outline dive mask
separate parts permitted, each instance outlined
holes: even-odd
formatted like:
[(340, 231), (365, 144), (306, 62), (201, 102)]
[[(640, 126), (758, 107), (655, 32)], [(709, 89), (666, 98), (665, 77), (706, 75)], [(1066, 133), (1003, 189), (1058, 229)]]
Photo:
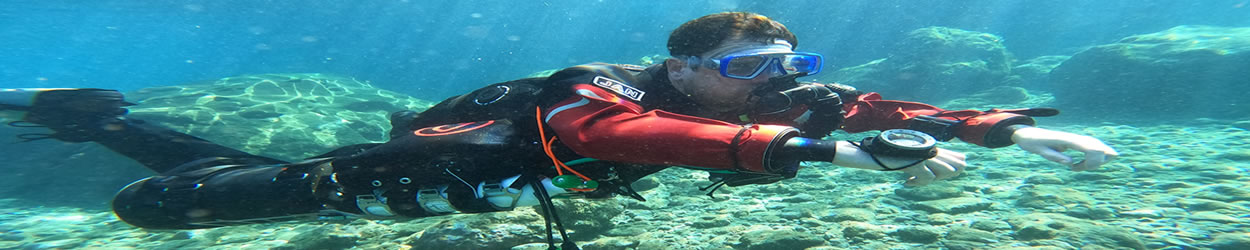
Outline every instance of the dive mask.
[(687, 63), (691, 65), (698, 65), (711, 69), (717, 69), (722, 76), (735, 79), (753, 79), (766, 72), (771, 73), (770, 77), (796, 73), (806, 73), (806, 75), (813, 75), (820, 72), (823, 65), (823, 56), (817, 53), (793, 52), (788, 44), (780, 43), (732, 52), (722, 56), (715, 56), (705, 59), (693, 56), (687, 58)]

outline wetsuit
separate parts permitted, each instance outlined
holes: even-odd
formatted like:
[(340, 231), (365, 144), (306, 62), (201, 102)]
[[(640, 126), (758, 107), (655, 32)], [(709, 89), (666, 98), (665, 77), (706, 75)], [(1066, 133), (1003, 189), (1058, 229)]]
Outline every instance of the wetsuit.
[[(1034, 123), (1030, 117), (1006, 112), (947, 111), (919, 103), (883, 100), (877, 95), (834, 84), (798, 83), (837, 98), (791, 105), (780, 112), (766, 114), (724, 114), (706, 111), (670, 85), (663, 64), (647, 68), (626, 65), (590, 64), (565, 69), (545, 78), (529, 78), (494, 84), (442, 102), (423, 112), (396, 112), (392, 117), (392, 140), (383, 144), (352, 145), (303, 162), (289, 163), (242, 153), (184, 134), (124, 119), (117, 128), (91, 138), (161, 173), (131, 184), (119, 192), (112, 205), (121, 220), (145, 228), (199, 228), (265, 222), (339, 214), (346, 215), (423, 217), (457, 212), (472, 213), (510, 210), (519, 205), (534, 205), (534, 196), (610, 197), (619, 194), (641, 199), (628, 184), (672, 165), (716, 171), (720, 180), (735, 185), (773, 182), (794, 176), (800, 160), (830, 161), (834, 152), (805, 152), (785, 143), (793, 137), (822, 138), (838, 128), (851, 132), (912, 127), (940, 137), (952, 137), (992, 148), (1011, 145), (1009, 125)], [(568, 189), (554, 187), (550, 178), (557, 175), (557, 165), (564, 165), (599, 183), (598, 188)]]

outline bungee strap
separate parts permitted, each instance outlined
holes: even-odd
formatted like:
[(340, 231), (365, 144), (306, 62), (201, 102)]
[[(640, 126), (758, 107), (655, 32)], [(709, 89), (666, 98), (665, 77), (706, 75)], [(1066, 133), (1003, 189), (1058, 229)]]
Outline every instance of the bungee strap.
[[(542, 210), (547, 232), (547, 238), (550, 250), (564, 249), (579, 250), (580, 248), (569, 238), (565, 228), (559, 218), (552, 200), (543, 183), (541, 178), (532, 177), (528, 180), (535, 191)], [(558, 175), (564, 176), (564, 169), (579, 177), (584, 181), (590, 181), (591, 179), (584, 175), (574, 170), (556, 157), (551, 147), (557, 139), (554, 135), (548, 140), (545, 134), (545, 129), (543, 125), (541, 107), (536, 107), (535, 115), (537, 126), (544, 152), (552, 161)], [(558, 247), (555, 246), (552, 228), (553, 220), (561, 236), (563, 243)], [(593, 191), (594, 189), (569, 188), (575, 191)]]
[[(545, 186), (540, 179), (535, 178), (530, 180), (530, 184), (534, 189), (541, 207), (546, 226), (547, 234), (547, 238), (550, 250), (566, 249), (579, 250), (580, 248), (569, 238), (565, 228), (559, 218), (550, 196), (546, 190)], [(553, 220), (561, 236), (563, 243), (557, 248), (554, 242), (552, 227)]]
[[(536, 107), (536, 111), (535, 115), (537, 127), (544, 152), (552, 162), (557, 171), (558, 176), (563, 176), (565, 169), (583, 180), (583, 183), (591, 181), (593, 180), (570, 167), (562, 161), (557, 158), (552, 150), (552, 146), (557, 139), (556, 135), (546, 140), (545, 129), (543, 125), (541, 109), (540, 107)], [(577, 191), (593, 191), (595, 188), (569, 188), (570, 190)]]

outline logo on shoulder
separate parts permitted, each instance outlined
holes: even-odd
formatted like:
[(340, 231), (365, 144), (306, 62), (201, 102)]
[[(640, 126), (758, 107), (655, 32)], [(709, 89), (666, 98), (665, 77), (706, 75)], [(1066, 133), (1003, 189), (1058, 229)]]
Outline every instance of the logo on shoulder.
[(627, 64), (617, 64), (617, 66), (630, 71), (639, 72), (644, 71), (647, 69), (644, 67), (639, 65)]
[(640, 101), (645, 92), (616, 80), (601, 76), (597, 76), (591, 81), (596, 85), (612, 91), (636, 101)]

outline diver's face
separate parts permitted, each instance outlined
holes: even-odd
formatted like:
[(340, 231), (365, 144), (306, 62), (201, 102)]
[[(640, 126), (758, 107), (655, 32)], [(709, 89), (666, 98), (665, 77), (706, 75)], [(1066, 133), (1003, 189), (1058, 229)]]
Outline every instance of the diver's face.
[(768, 81), (768, 74), (763, 74), (753, 79), (735, 79), (722, 76), (718, 70), (698, 67), (694, 71), (694, 76), (687, 84), (686, 93), (698, 103), (708, 109), (720, 112), (744, 111), (749, 105), (752, 90)]
[[(719, 70), (696, 65), (692, 70), (685, 60), (669, 59), (669, 66), (670, 78), (675, 88), (684, 93), (700, 105), (709, 110), (723, 113), (728, 112), (745, 112), (751, 104), (752, 90), (768, 82), (770, 74), (761, 74), (751, 79), (740, 79), (730, 78), (722, 75)], [(729, 41), (699, 58), (714, 58), (737, 51), (767, 46), (768, 44), (757, 42), (738, 42)]]

